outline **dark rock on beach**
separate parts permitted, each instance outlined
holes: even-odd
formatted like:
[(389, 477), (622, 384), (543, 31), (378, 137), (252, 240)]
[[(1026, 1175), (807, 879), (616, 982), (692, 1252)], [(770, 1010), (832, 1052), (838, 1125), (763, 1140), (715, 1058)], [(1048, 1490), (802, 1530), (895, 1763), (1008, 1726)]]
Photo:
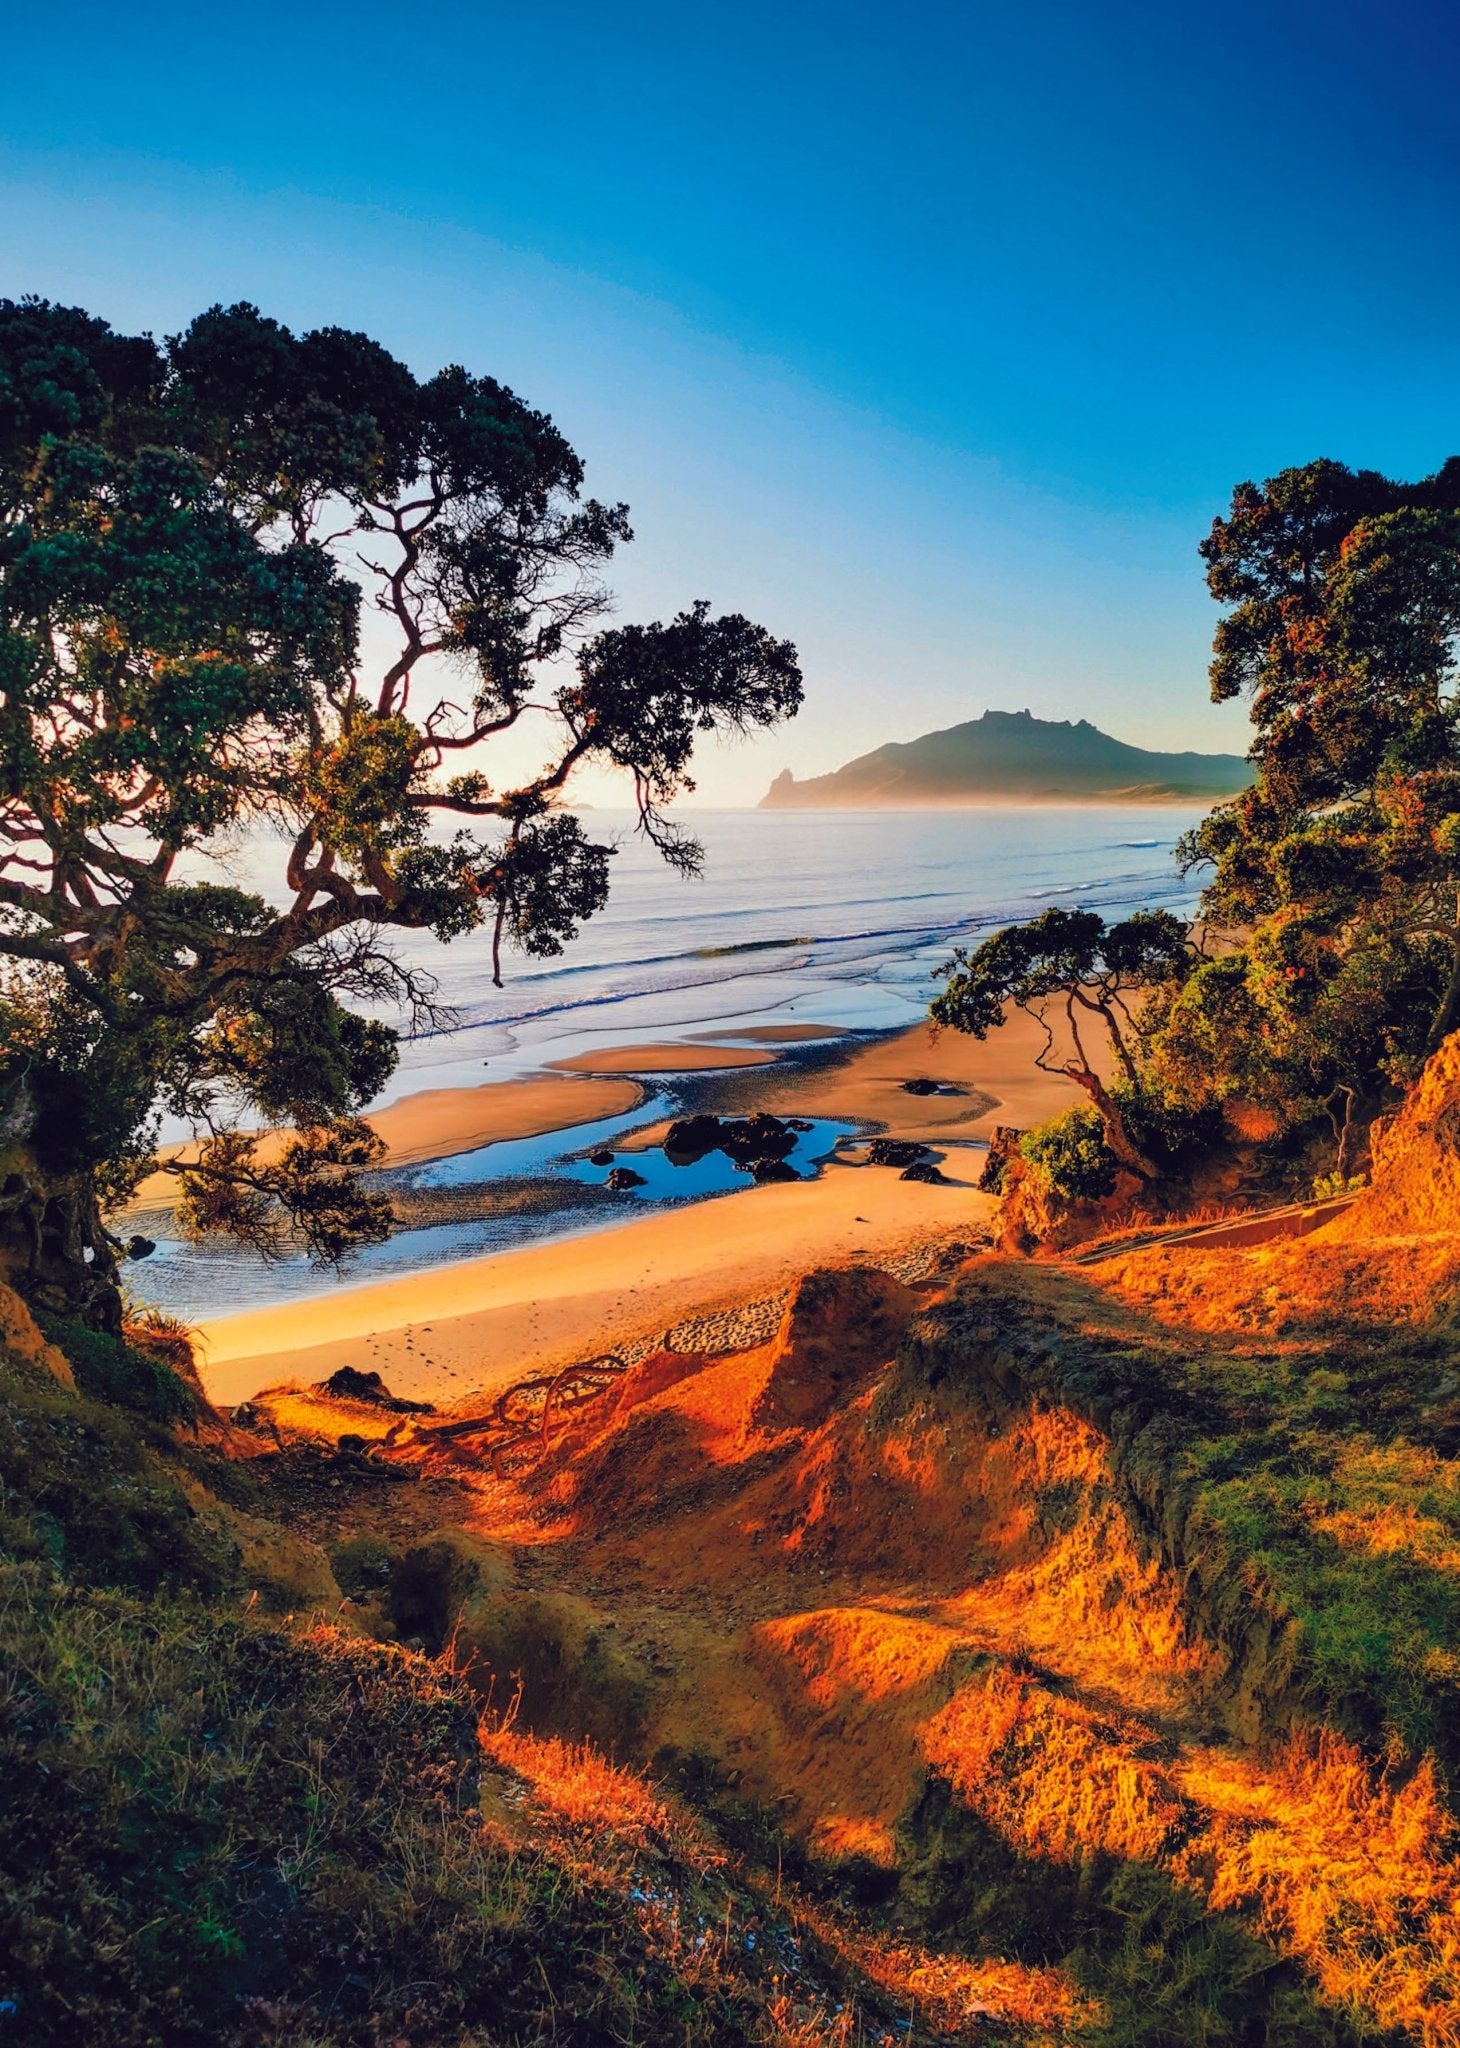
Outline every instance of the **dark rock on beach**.
[(905, 1168), (899, 1176), (901, 1180), (944, 1186), (953, 1184), (937, 1165), (930, 1161), (919, 1161)]
[(747, 1118), (721, 1118), (703, 1113), (674, 1121), (666, 1134), (663, 1147), (666, 1156), (675, 1164), (693, 1163), (713, 1150), (719, 1150), (737, 1164), (752, 1167), (760, 1160), (783, 1159), (794, 1148), (798, 1130), (809, 1128), (804, 1119), (786, 1120), (760, 1111)]
[(326, 1379), (315, 1384), (315, 1390), (334, 1399), (349, 1400), (374, 1406), (395, 1413), (435, 1413), (433, 1403), (413, 1401), (392, 1395), (378, 1372), (360, 1370), (346, 1366), (340, 1368)]
[(663, 1141), (663, 1150), (673, 1163), (692, 1163), (720, 1146), (722, 1129), (721, 1119), (711, 1114), (698, 1114), (675, 1120), (670, 1126)]
[(756, 1182), (760, 1184), (797, 1181), (803, 1177), (783, 1158), (770, 1157), (757, 1160), (752, 1164), (750, 1170)]
[(869, 1148), (867, 1163), (901, 1168), (915, 1165), (926, 1157), (929, 1148), (918, 1142), (885, 1138), (878, 1138), (873, 1140)]

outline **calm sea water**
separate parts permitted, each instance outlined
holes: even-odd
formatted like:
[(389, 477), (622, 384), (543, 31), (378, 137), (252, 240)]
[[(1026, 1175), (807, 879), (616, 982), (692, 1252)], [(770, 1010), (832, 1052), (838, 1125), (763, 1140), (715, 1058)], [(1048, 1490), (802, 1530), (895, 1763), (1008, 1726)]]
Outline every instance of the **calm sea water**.
[(638, 1041), (658, 1034), (773, 1022), (820, 1022), (890, 1029), (916, 1019), (934, 991), (933, 970), (951, 948), (1052, 903), (1083, 904), (1113, 914), (1144, 906), (1184, 907), (1195, 897), (1171, 858), (1175, 838), (1202, 814), (1202, 807), (1047, 807), (939, 812), (699, 812), (685, 816), (707, 848), (705, 874), (693, 882), (674, 877), (634, 833), (629, 813), (586, 813), (585, 826), (617, 845), (610, 905), (559, 960), (510, 962), (504, 989), (492, 989), (486, 946), (470, 938), (447, 950), (416, 940), (411, 956), (434, 967), (461, 1023), (448, 1037), (407, 1046), (393, 1093), (480, 1076), (483, 1059), (500, 1076), (588, 1047)]
[[(1204, 807), (1046, 807), (932, 812), (699, 812), (685, 817), (707, 848), (705, 873), (691, 882), (672, 875), (633, 830), (632, 814), (595, 810), (583, 820), (593, 835), (617, 844), (610, 906), (560, 959), (508, 961), (505, 988), (492, 988), (488, 945), (478, 936), (445, 948), (411, 934), (402, 954), (434, 972), (457, 1021), (450, 1030), (407, 1043), (386, 1101), (419, 1089), (505, 1079), (575, 1053), (674, 1035), (733, 1036), (757, 1024), (814, 1023), (887, 1031), (918, 1021), (936, 987), (935, 970), (952, 949), (1054, 902), (1118, 915), (1143, 906), (1187, 910), (1196, 893), (1175, 869), (1173, 844)], [(194, 1318), (583, 1230), (583, 1213), (530, 1216), (408, 1232), (363, 1257), (339, 1281), (320, 1276), (298, 1259), (269, 1267), (235, 1252), (169, 1244), (131, 1273), (138, 1290)], [(472, 1180), (538, 1172), (559, 1179), (582, 1175), (564, 1156), (571, 1134), (486, 1148), (471, 1158)], [(277, 850), (251, 845), (230, 862), (233, 877), (266, 890), (281, 861)], [(664, 1200), (712, 1197), (720, 1185), (661, 1187), (656, 1180), (645, 1198), (623, 1203), (624, 1219)], [(650, 1103), (605, 1134), (619, 1137), (663, 1111)]]

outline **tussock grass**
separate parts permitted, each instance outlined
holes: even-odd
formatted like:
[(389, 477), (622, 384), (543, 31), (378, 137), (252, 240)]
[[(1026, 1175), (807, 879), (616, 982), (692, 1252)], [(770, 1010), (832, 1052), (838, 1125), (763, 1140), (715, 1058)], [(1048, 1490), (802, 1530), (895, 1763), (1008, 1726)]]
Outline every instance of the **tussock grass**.
[(1419, 1757), (1433, 1750), (1452, 1773), (1460, 1763), (1460, 1336), (1450, 1318), (1453, 1246), (1421, 1287), (1412, 1269), (1386, 1274), (1368, 1248), (1336, 1246), (1319, 1238), (1276, 1247), (1148, 1250), (1080, 1273), (999, 1264), (970, 1269), (954, 1296), (926, 1319), (917, 1342), (924, 1370), (953, 1371), (971, 1385), (1000, 1357), (1029, 1397), (1065, 1404), (1110, 1433), (1112, 1463), (1136, 1524), (1151, 1527), (1159, 1553), (1184, 1585), (1192, 1615), (1231, 1659), (1245, 1731), (1281, 1734), (1298, 1706), (1379, 1753)]
[(892, 2023), (823, 1981), (788, 1920), (731, 1881), (722, 1852), (641, 1782), (584, 1748), (496, 1732), (480, 1750), (474, 1701), (441, 1666), (319, 1626), (298, 1633), (215, 1616), (195, 1605), (63, 1586), (41, 1567), (2, 1567), (0, 1577), (0, 1999), (11, 2003), (8, 2038), (33, 2044), (71, 2038), (95, 2048), (184, 2048), (265, 2042), (295, 2048), (377, 2048), (377, 2044), (683, 2043), (690, 2048), (746, 2043), (793, 2048), (883, 2043)]

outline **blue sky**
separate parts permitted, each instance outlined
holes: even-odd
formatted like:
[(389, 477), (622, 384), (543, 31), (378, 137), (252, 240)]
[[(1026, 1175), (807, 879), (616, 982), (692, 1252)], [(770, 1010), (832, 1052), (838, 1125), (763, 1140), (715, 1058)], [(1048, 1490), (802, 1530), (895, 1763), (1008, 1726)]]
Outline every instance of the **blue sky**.
[(869, 746), (998, 706), (1082, 717), (1148, 746), (1242, 746), (1242, 713), (1206, 702), (1205, 663), (1213, 619), (1194, 547), (1236, 481), (1319, 455), (1420, 475), (1455, 451), (1460, 287), (1460, 15), (1453, 4), (1260, 4), (832, 5), (402, 6), (256, 3), (246, 10), (56, 0), (7, 20), (0, 120), (0, 292), (36, 290), (161, 333), (213, 300), (248, 297), (296, 326), (328, 321), (365, 327), (423, 371), (454, 358), (501, 376), (556, 417), (587, 460), (594, 490), (631, 501), (639, 537), (616, 575), (625, 617), (664, 613), (696, 594), (751, 613), (801, 645), (808, 706), (788, 732), (703, 761), (705, 800), (750, 801), (783, 764), (811, 774)]

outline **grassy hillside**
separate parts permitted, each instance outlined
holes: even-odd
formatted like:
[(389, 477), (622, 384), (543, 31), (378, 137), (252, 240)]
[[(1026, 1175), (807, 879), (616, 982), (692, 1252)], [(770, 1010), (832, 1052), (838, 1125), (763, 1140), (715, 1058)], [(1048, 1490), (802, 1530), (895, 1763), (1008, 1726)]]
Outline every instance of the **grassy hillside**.
[[(835, 1936), (825, 1942), (746, 1878), (688, 1812), (589, 1750), (482, 1723), (481, 1700), (442, 1660), (366, 1637), (320, 1549), (289, 1531), (299, 1502), (256, 1462), (221, 1455), (216, 1428), (179, 1434), (156, 1419), (155, 1358), (90, 1336), (74, 1347), (93, 1369), (106, 1351), (109, 1400), (78, 1393), (10, 1295), (0, 1376), (0, 2038), (29, 2047), (71, 2038), (104, 2048), (270, 2043), (292, 2048), (355, 2048), (358, 2043), (808, 2043), (932, 2039), (922, 2027), (896, 2029), (894, 1995), (868, 1978)], [(336, 1553), (344, 1578), (370, 1577), (371, 1541), (357, 1538)], [(371, 1505), (336, 1477), (334, 1507), (345, 1522)]]
[(263, 1397), (252, 1436), (220, 1428), (155, 1330), (119, 1344), (64, 1327), (37, 1333), (11, 1296), (0, 1302), (0, 2004), (10, 2040), (372, 2047), (380, 2043), (1015, 2041), (1114, 2048), (1460, 2043), (1460, 1885), (1451, 1784), (1460, 1765), (1460, 1251), (1434, 1195), (1459, 1175), (1460, 1052), (1384, 1142), (1375, 1192), (1326, 1234), (1243, 1250), (1156, 1245), (1086, 1267), (985, 1257), (918, 1291), (859, 1269), (803, 1282), (774, 1343), (718, 1357), (659, 1354), (500, 1473), (483, 1438), (416, 1431), (386, 1452), (360, 1450), (370, 1415), (300, 1388)]

